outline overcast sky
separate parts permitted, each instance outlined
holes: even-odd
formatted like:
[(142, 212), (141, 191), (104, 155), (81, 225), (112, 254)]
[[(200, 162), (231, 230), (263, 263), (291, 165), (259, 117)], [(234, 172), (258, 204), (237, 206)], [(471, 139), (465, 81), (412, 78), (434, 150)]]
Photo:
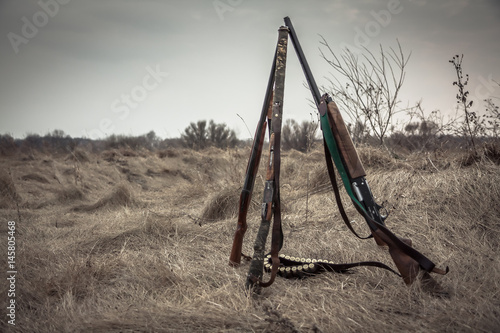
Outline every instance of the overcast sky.
[[(0, 0), (0, 133), (22, 138), (31, 133), (45, 134), (59, 128), (73, 137), (105, 137), (111, 134), (141, 135), (153, 130), (162, 138), (178, 137), (190, 122), (204, 119), (227, 123), (243, 139), (251, 137), (240, 115), (253, 133), (259, 117), (277, 38), (277, 31), (286, 15), (291, 18), (318, 85), (326, 85), (331, 68), (320, 56), (320, 35), (324, 36), (335, 52), (340, 53), (341, 47), (363, 44), (375, 52), (379, 46), (394, 47), (398, 38), (406, 54), (412, 52), (401, 99), (403, 106), (422, 100), (427, 113), (439, 108), (443, 113), (452, 112), (457, 88), (452, 86), (456, 74), (449, 61), (454, 54), (464, 54), (463, 68), (470, 76), (469, 90), (472, 99), (479, 101), (489, 96), (500, 96), (500, 89), (492, 80), (500, 81), (500, 0), (378, 0), (322, 1), (193, 0), (175, 1), (147, 0), (44, 0), (35, 1)], [(290, 43), (285, 86), (284, 117), (300, 120), (311, 119), (310, 93), (303, 85), (305, 81), (299, 64)]]

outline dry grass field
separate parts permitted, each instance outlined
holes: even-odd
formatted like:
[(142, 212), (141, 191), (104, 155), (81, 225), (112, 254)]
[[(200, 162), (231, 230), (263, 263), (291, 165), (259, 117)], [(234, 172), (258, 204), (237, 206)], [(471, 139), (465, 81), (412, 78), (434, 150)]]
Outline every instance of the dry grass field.
[[(235, 269), (227, 265), (236, 223), (237, 205), (246, 167), (249, 149), (191, 151), (179, 149), (158, 152), (122, 150), (109, 150), (98, 154), (80, 150), (68, 155), (33, 153), (0, 158), (1, 267), (6, 271), (8, 220), (16, 221), (16, 326), (8, 325), (6, 318), (8, 286), (4, 277), (0, 292), (1, 332), (424, 332), (500, 332), (500, 167), (487, 159), (465, 167), (459, 154), (441, 153), (405, 155), (393, 160), (384, 151), (363, 147), (360, 151), (374, 196), (391, 211), (386, 224), (398, 235), (411, 238), (415, 247), (441, 267), (450, 266), (450, 273), (445, 276), (434, 276), (445, 292), (437, 294), (428, 293), (418, 282), (408, 288), (396, 275), (376, 268), (356, 268), (349, 274), (326, 273), (301, 280), (276, 279), (273, 285), (254, 296), (246, 295), (244, 287), (249, 262)], [(340, 262), (379, 260), (394, 267), (387, 251), (377, 248), (374, 241), (356, 239), (342, 222), (329, 186), (322, 151), (318, 149), (306, 155), (295, 151), (284, 152), (281, 171), (284, 242), (282, 253), (294, 256), (322, 258)], [(263, 177), (258, 176), (242, 252), (251, 255), (260, 217)], [(347, 212), (360, 232), (367, 233), (365, 222), (350, 206)]]

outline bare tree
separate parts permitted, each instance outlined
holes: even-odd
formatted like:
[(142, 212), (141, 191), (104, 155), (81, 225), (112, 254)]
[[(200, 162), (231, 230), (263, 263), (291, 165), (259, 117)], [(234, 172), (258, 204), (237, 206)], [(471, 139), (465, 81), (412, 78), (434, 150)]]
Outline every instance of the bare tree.
[[(398, 97), (405, 78), (405, 68), (411, 55), (404, 55), (399, 40), (397, 49), (390, 48), (389, 52), (385, 51), (381, 44), (378, 56), (364, 47), (365, 53), (360, 56), (348, 49), (344, 49), (339, 57), (335, 54), (325, 39), (322, 37), (322, 45), (326, 47), (329, 53), (328, 57), (320, 48), (322, 58), (336, 71), (330, 75), (334, 78), (329, 79), (331, 86), (332, 95), (338, 97), (336, 101), (342, 109), (346, 111), (353, 122), (368, 126), (369, 130), (379, 141), (384, 146), (384, 139), (388, 133), (394, 114), (398, 111), (397, 106), (399, 102)], [(340, 74), (341, 79), (337, 78), (335, 74)]]

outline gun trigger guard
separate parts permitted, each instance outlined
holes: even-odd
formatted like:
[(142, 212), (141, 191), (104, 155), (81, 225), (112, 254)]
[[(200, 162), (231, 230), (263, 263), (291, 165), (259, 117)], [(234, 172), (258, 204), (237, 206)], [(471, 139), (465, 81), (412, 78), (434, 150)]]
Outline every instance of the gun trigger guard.
[[(384, 221), (388, 218), (389, 214), (389, 211), (384, 207), (380, 207), (379, 209), (379, 213), (383, 221)], [(381, 213), (381, 210), (385, 211), (383, 212), (385, 213)]]
[(376, 205), (376, 208), (383, 222), (384, 221), (385, 221), (389, 215), (389, 212), (385, 207), (378, 204), (374, 204)]

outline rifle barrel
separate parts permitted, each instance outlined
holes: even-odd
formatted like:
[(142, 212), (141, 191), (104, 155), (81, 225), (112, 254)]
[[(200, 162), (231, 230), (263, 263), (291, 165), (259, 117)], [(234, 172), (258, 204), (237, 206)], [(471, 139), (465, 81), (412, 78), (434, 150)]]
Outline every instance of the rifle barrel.
[(320, 93), (311, 71), (305, 56), (303, 52), (299, 41), (293, 26), (290, 18), (288, 16), (284, 18), (285, 25), (289, 28), (290, 37), (291, 39), (299, 59), (301, 65), (309, 85), (312, 94), (315, 101), (316, 106), (319, 107), (320, 103)]

